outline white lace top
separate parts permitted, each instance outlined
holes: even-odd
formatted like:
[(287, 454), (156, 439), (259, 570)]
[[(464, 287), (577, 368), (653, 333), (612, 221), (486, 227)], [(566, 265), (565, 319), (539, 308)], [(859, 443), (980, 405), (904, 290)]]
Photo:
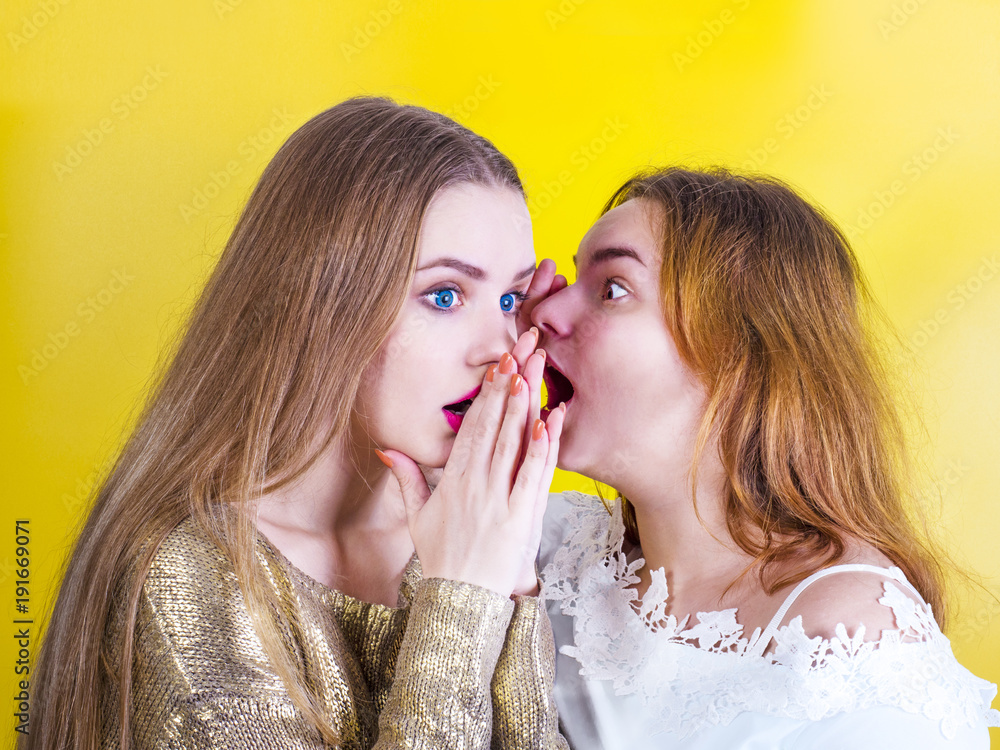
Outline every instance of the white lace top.
[[(1000, 712), (990, 709), (997, 687), (973, 675), (958, 663), (931, 613), (899, 569), (847, 564), (822, 570), (798, 585), (767, 628), (745, 637), (733, 609), (697, 614), (695, 622), (665, 614), (668, 593), (663, 570), (653, 571), (651, 585), (641, 601), (631, 587), (644, 560), (627, 560), (622, 550), (624, 528), (619, 507), (610, 517), (598, 498), (575, 492), (551, 496), (542, 550), (542, 594), (547, 599), (560, 652), (576, 660), (581, 679), (560, 662), (556, 691), (562, 722), (571, 741), (577, 728), (577, 748), (716, 748), (758, 750), (765, 748), (989, 748), (988, 726), (1000, 726)], [(865, 642), (863, 625), (852, 636), (839, 624), (832, 639), (809, 638), (799, 616), (778, 628), (794, 599), (815, 580), (840, 571), (865, 571), (885, 577), (880, 604), (891, 609), (898, 629), (883, 631), (879, 640)]]

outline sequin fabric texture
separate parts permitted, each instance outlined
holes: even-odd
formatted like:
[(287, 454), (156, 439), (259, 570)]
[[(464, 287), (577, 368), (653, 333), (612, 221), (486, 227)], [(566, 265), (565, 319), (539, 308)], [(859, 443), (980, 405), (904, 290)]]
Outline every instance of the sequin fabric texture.
[[(549, 619), (535, 597), (518, 597), (515, 601), (471, 584), (422, 578), (416, 557), (406, 569), (397, 608), (362, 602), (326, 587), (299, 571), (261, 537), (257, 551), (289, 626), (281, 633), (288, 651), (295, 656), (338, 735), (340, 748), (567, 748), (559, 732), (553, 698), (554, 652)], [(145, 582), (136, 624), (131, 720), (132, 745), (138, 748), (324, 748), (320, 734), (300, 715), (262, 649), (229, 560), (194, 521), (188, 518), (160, 546)], [(103, 748), (118, 748), (120, 703), (113, 689), (102, 698)], [(107, 641), (112, 662), (120, 652), (120, 613), (112, 622)]]

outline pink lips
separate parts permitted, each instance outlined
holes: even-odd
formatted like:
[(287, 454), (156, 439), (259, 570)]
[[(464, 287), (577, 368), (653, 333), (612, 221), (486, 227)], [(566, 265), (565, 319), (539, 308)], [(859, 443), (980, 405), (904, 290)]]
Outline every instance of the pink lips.
[[(463, 416), (450, 411), (446, 408), (442, 408), (449, 426), (457, 433), (462, 423)], [(481, 389), (481, 385), (475, 388), (464, 396), (451, 404), (446, 406), (452, 406), (463, 401), (474, 399), (479, 393)]]
[(451, 412), (445, 411), (445, 416), (448, 423), (452, 430), (456, 433), (460, 430), (463, 417)]

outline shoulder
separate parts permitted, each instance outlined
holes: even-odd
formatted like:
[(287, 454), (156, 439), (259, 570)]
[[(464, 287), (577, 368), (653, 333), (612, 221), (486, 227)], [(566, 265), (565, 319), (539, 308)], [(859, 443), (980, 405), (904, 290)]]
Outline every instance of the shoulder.
[(914, 606), (925, 607), (923, 601), (900, 579), (892, 575), (893, 568), (874, 569), (863, 571), (846, 569), (833, 572), (812, 583), (798, 596), (786, 615), (785, 621), (800, 617), (802, 628), (808, 636), (829, 639), (838, 636), (838, 627), (843, 626), (849, 636), (853, 637), (860, 633), (863, 641), (880, 640), (883, 631), (899, 629), (896, 612), (886, 599), (887, 591), (894, 589)]
[(918, 720), (931, 728), (939, 726), (943, 737), (952, 738), (965, 727), (978, 731), (998, 718), (989, 708), (997, 687), (973, 675), (958, 662), (929, 607), (899, 569), (880, 556), (850, 555), (849, 561), (818, 571), (795, 587), (800, 591), (783, 616), (784, 627), (774, 634), (770, 662), (791, 670), (801, 678), (796, 698), (809, 716), (831, 715), (879, 707), (905, 710), (894, 715), (905, 724)]
[(242, 596), (232, 562), (195, 520), (188, 518), (181, 522), (161, 543), (152, 561), (143, 585), (143, 596), (155, 609), (157, 614), (164, 623), (179, 626), (192, 620), (196, 612), (203, 621), (208, 616), (219, 616), (218, 608), (223, 604), (228, 610), (235, 601), (242, 602)]
[[(216, 714), (227, 706), (254, 705), (262, 698), (288, 712), (286, 691), (266, 656), (251, 619), (231, 561), (196, 522), (187, 518), (168, 534), (158, 546), (141, 584), (132, 637), (132, 685), (133, 731), (151, 746), (189, 719)], [(112, 660), (120, 660), (126, 632), (126, 610), (129, 594), (124, 580), (116, 592), (116, 606), (105, 638)], [(212, 746), (216, 744), (179, 741), (171, 746)], [(101, 699), (114, 704), (113, 694)], [(251, 714), (262, 717), (263, 709)]]
[(882, 553), (869, 545), (849, 544), (843, 560), (836, 564), (813, 572), (781, 593), (784, 615), (776, 625), (795, 624), (807, 637), (828, 640), (847, 636), (859, 642), (879, 641), (885, 631), (898, 631), (901, 640), (929, 640), (940, 633), (929, 607), (899, 569)]
[(143, 584), (136, 626), (136, 652), (147, 671), (139, 676), (162, 685), (170, 685), (185, 693), (224, 691), (262, 682), (276, 684), (262, 645), (258, 638), (232, 563), (225, 554), (193, 519), (187, 519), (171, 532), (159, 546)]

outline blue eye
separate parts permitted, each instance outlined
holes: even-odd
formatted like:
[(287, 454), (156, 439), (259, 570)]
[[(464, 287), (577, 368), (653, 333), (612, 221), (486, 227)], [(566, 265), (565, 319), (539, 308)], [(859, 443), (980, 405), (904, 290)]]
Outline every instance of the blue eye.
[(501, 296), (500, 301), (501, 310), (506, 313), (517, 312), (518, 304), (523, 302), (528, 299), (528, 295), (520, 291), (511, 291)]
[(429, 296), (433, 299), (435, 306), (443, 309), (447, 309), (452, 307), (455, 301), (455, 293), (449, 289), (442, 289), (431, 292), (428, 296)]

